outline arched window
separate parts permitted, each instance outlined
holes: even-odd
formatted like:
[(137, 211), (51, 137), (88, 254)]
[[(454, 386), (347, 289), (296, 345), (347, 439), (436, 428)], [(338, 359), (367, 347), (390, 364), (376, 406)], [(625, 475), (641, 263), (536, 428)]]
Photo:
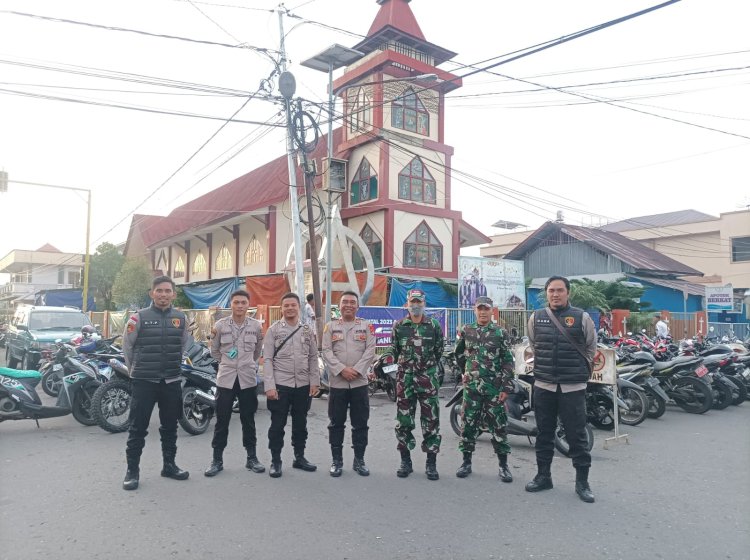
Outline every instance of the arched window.
[(371, 114), (371, 108), (372, 106), (370, 98), (365, 89), (366, 88), (350, 88), (347, 93), (347, 101), (349, 109), (349, 128), (350, 132), (355, 133), (366, 129), (372, 123)]
[(232, 258), (230, 253), (225, 244), (222, 246), (215, 261), (215, 270), (218, 271), (230, 270), (232, 266)]
[(442, 270), (443, 266), (443, 249), (442, 245), (424, 220), (417, 227), (406, 239), (403, 246), (404, 252), (403, 265), (408, 268), (416, 268), (425, 269)]
[[(374, 267), (378, 268), (382, 267), (382, 241), (372, 229), (369, 224), (365, 224), (359, 235), (367, 246), (374, 263)], [(361, 270), (366, 268), (365, 261), (358, 248), (354, 245), (352, 248), (352, 263), (355, 270)]]
[(427, 136), (429, 135), (429, 127), (430, 115), (411, 87), (400, 96), (394, 99), (391, 105), (391, 123), (393, 127), (405, 130)]
[(179, 256), (175, 264), (174, 271), (174, 279), (185, 277), (185, 263), (182, 257), (183, 256)]
[(262, 247), (260, 243), (257, 239), (255, 235), (253, 235), (248, 245), (244, 254), (244, 265), (252, 265), (258, 263), (262, 263), (264, 259), (264, 252)]
[(419, 157), (415, 157), (399, 174), (398, 178), (399, 192), (399, 199), (435, 204), (436, 202), (436, 184), (434, 179), (425, 166)]
[(162, 249), (160, 252), (157, 262), (156, 270), (161, 270), (165, 274), (168, 268), (168, 264), (166, 250)]
[(193, 274), (198, 274), (206, 272), (206, 261), (201, 251), (199, 251), (195, 258), (193, 262)]
[(351, 184), (350, 193), (350, 203), (353, 205), (366, 201), (378, 198), (378, 180), (374, 170), (366, 158), (363, 158), (355, 174)]

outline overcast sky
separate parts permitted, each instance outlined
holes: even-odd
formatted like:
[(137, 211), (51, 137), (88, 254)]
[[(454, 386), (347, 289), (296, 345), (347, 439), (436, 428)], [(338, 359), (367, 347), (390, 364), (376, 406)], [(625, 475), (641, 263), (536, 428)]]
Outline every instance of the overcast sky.
[[(462, 211), (466, 220), (488, 234), (500, 233), (490, 225), (501, 218), (536, 227), (562, 210), (568, 223), (597, 224), (624, 218), (691, 208), (716, 215), (750, 204), (747, 166), (750, 159), (750, 11), (747, 0), (685, 1), (495, 68), (466, 78), (463, 87), (450, 94), (446, 111), (446, 142), (454, 147), (454, 208)], [(15, 180), (90, 188), (93, 192), (92, 251), (101, 241), (124, 242), (132, 212), (166, 214), (175, 206), (218, 187), (284, 153), (284, 130), (251, 123), (279, 122), (278, 106), (264, 99), (251, 100), (234, 118), (243, 121), (226, 125), (202, 150), (198, 151), (274, 69), (267, 54), (239, 46), (279, 49), (279, 21), (273, 0), (216, 0), (204, 2), (175, 0), (0, 0), (0, 166)], [(441, 67), (460, 75), (470, 72), (463, 67), (567, 35), (658, 4), (644, 1), (489, 0), (474, 2), (414, 0), (410, 5), (428, 41), (459, 53)], [(334, 42), (353, 47), (368, 30), (379, 7), (374, 0), (290, 0), (285, 7), (301, 19), (284, 18), (288, 53), (301, 97), (318, 102), (326, 99), (327, 76), (298, 65)], [(0, 196), (0, 257), (13, 249), (34, 249), (48, 242), (65, 251), (84, 251), (86, 196), (11, 183), (9, 193)], [(9, 11), (94, 24), (98, 27), (13, 14)], [(189, 41), (118, 30), (114, 28), (185, 38)]]

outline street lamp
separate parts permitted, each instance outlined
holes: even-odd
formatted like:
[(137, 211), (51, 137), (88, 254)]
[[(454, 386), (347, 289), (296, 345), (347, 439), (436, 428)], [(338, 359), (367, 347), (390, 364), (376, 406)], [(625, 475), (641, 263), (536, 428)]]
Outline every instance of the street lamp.
[(83, 312), (88, 311), (88, 290), (90, 258), (90, 233), (91, 211), (91, 190), (89, 189), (39, 183), (9, 180), (7, 172), (3, 171), (0, 175), (0, 193), (7, 192), (7, 185), (11, 184), (28, 185), (46, 188), (59, 189), (82, 192), (87, 192), (87, 215), (86, 236), (85, 249), (84, 272), (82, 295), (82, 308)]
[[(333, 89), (333, 70), (349, 65), (363, 57), (364, 53), (338, 44), (334, 44), (315, 56), (302, 62), (301, 65), (320, 71), (327, 71), (329, 80), (329, 116), (327, 140), (327, 152), (329, 169), (325, 172), (330, 173), (330, 167), (333, 156), (333, 118), (335, 98), (335, 93)], [(332, 265), (332, 244), (331, 240), (332, 230), (332, 193), (329, 189), (328, 194), (326, 220), (326, 297), (323, 323), (330, 321), (331, 307)]]
[[(315, 56), (302, 62), (300, 65), (320, 71), (328, 72), (329, 84), (329, 108), (327, 154), (329, 169), (325, 172), (330, 172), (330, 167), (333, 160), (333, 127), (335, 98), (341, 92), (351, 87), (356, 86), (408, 81), (433, 81), (438, 79), (437, 74), (423, 74), (409, 77), (388, 79), (377, 81), (345, 85), (335, 90), (333, 88), (333, 70), (349, 65), (363, 57), (364, 53), (340, 45), (334, 44)], [(332, 271), (332, 244), (331, 240), (332, 230), (332, 194), (330, 189), (328, 193), (326, 231), (327, 240), (326, 247), (326, 294), (325, 317), (326, 322), (330, 319), (331, 303)]]

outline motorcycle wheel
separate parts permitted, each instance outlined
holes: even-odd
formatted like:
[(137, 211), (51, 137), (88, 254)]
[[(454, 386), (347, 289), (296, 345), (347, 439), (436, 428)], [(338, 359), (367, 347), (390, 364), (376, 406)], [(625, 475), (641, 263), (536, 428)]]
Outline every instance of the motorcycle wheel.
[(368, 391), (370, 396), (372, 396), (376, 393), (378, 389), (377, 385), (377, 381), (372, 380), (368, 380)]
[(62, 382), (62, 379), (57, 371), (50, 369), (44, 373), (41, 380), (42, 390), (48, 395), (52, 397), (58, 397)]
[(385, 388), (387, 395), (391, 401), (396, 402), (397, 398), (396, 387), (395, 381), (392, 380), (387, 383)]
[(98, 425), (107, 432), (118, 433), (126, 431), (129, 426), (129, 413), (132, 394), (131, 384), (121, 379), (115, 379), (99, 386), (92, 397), (91, 410), (92, 416)]
[(666, 401), (658, 395), (649, 391), (647, 394), (649, 405), (647, 414), (647, 418), (656, 419), (660, 417), (665, 413), (666, 409)]
[(690, 377), (684, 377), (677, 380), (674, 385), (674, 390), (670, 392), (670, 396), (674, 399), (677, 405), (687, 412), (695, 414), (702, 414), (709, 410), (713, 404), (713, 396), (711, 388), (704, 382), (696, 378)]
[(462, 402), (457, 402), (452, 406), (450, 413), (450, 423), (453, 430), (456, 435), (460, 437), (462, 436), (463, 424), (463, 419), (461, 413), (462, 406)]
[(600, 393), (594, 393), (587, 396), (586, 402), (586, 406), (588, 422), (598, 429), (607, 430), (614, 430), (613, 404), (611, 399)]
[[(556, 449), (562, 454), (567, 457), (569, 457), (570, 447), (566, 437), (565, 431), (563, 425), (558, 418), (558, 425), (555, 432), (554, 443)], [(586, 445), (586, 450), (590, 452), (593, 448), (594, 444), (594, 431), (588, 423), (586, 425), (586, 436), (587, 440)]]
[(627, 387), (622, 389), (621, 394), (621, 398), (628, 406), (629, 410), (620, 410), (620, 416), (619, 421), (630, 426), (636, 426), (643, 422), (647, 417), (649, 409), (649, 402), (644, 391)]
[(203, 405), (196, 401), (195, 394), (195, 387), (189, 386), (183, 388), (182, 393), (182, 412), (178, 420), (181, 427), (188, 433), (192, 435), (199, 435), (207, 431), (210, 423), (213, 411), (210, 406)]
[(740, 405), (746, 400), (748, 396), (748, 392), (743, 380), (737, 376), (728, 376), (731, 381), (737, 386), (736, 390), (733, 390), (733, 397), (732, 404), (736, 406)]
[(713, 386), (713, 395), (714, 399), (712, 408), (716, 410), (723, 410), (732, 404), (733, 398), (733, 393), (731, 388), (715, 379)]
[(86, 426), (91, 426), (96, 425), (96, 421), (92, 415), (92, 399), (94, 394), (99, 386), (99, 382), (91, 380), (84, 384), (74, 397), (72, 404), (72, 415), (78, 422)]

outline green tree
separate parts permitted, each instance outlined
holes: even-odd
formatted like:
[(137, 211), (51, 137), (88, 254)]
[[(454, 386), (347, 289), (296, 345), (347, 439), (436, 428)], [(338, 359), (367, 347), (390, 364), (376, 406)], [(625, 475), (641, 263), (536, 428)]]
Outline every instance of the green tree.
[(611, 309), (626, 309), (635, 312), (641, 311), (651, 308), (651, 303), (640, 300), (646, 288), (625, 285), (621, 282), (602, 282), (601, 290), (607, 299)]
[(151, 267), (147, 260), (142, 258), (127, 258), (124, 262), (120, 271), (115, 279), (112, 291), (114, 300), (118, 308), (123, 309), (141, 308), (147, 306), (150, 301), (149, 292), (153, 275)]
[(587, 278), (582, 280), (575, 280), (571, 281), (570, 299), (570, 305), (584, 309), (598, 309), (602, 311), (608, 311), (610, 308), (606, 297), (601, 290), (600, 282), (594, 282)]
[(125, 258), (113, 244), (106, 242), (101, 244), (96, 248), (96, 252), (91, 256), (89, 277), (91, 285), (93, 286), (97, 309), (101, 311), (115, 309), (113, 297), (113, 287), (115, 280), (123, 265)]
[(173, 303), (174, 307), (182, 309), (193, 309), (193, 304), (192, 302), (184, 291), (182, 287), (178, 286), (176, 288), (176, 293), (177, 295), (175, 300)]

